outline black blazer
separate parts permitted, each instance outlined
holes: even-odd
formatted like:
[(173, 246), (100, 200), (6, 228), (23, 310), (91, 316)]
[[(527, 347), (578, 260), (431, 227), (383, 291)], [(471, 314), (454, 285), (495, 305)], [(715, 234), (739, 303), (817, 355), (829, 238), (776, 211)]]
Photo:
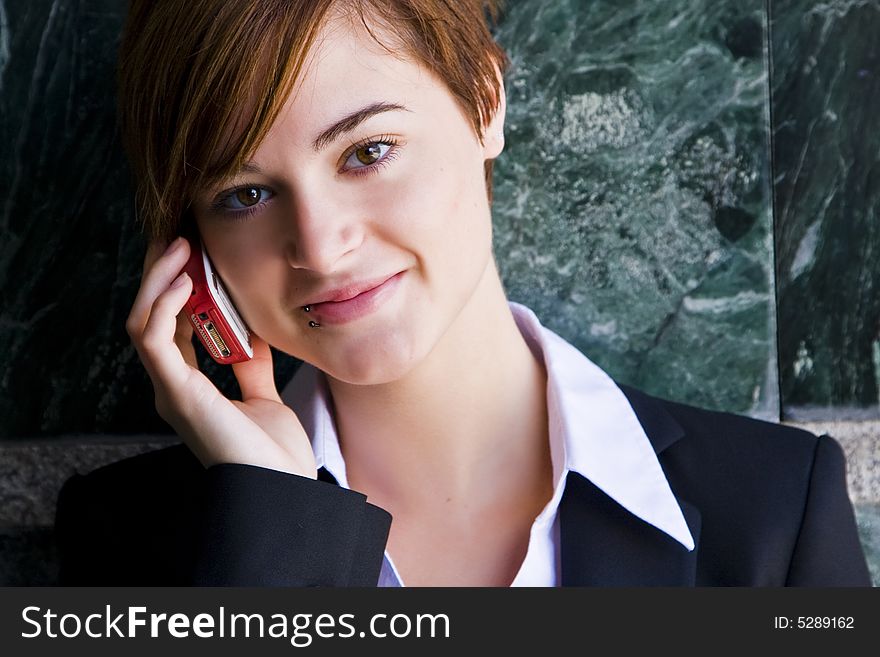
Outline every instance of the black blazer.
[[(691, 552), (672, 538), (628, 512), (579, 474), (569, 474), (560, 507), (562, 585), (575, 586), (871, 586), (845, 482), (845, 458), (839, 445), (831, 438), (734, 415), (707, 411), (665, 401), (622, 387), (652, 443), (697, 545)], [(389, 513), (368, 503), (362, 494), (341, 488), (323, 468), (318, 481), (252, 466), (228, 464), (204, 469), (184, 445), (179, 445), (121, 461), (67, 481), (58, 498), (56, 529), (63, 585), (376, 586), (391, 520)]]

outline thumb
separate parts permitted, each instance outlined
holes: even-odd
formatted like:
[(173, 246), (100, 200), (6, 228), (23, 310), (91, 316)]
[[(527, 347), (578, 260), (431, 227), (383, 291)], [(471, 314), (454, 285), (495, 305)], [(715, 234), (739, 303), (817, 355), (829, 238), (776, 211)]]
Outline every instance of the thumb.
[(247, 361), (232, 364), (232, 368), (242, 393), (242, 400), (246, 402), (255, 398), (282, 402), (275, 383), (271, 351), (268, 344), (256, 335), (251, 332), (251, 341), (254, 354), (252, 358)]

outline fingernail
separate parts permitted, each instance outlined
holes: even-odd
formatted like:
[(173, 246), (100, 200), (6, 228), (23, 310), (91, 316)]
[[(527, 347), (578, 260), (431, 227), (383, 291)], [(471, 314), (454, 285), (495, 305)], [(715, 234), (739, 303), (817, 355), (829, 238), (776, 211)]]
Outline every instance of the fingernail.
[(184, 285), (189, 275), (185, 272), (183, 272), (175, 279), (170, 288), (178, 288)]
[(169, 244), (166, 250), (164, 255), (166, 256), (170, 255), (180, 249), (182, 245), (182, 237), (178, 237)]

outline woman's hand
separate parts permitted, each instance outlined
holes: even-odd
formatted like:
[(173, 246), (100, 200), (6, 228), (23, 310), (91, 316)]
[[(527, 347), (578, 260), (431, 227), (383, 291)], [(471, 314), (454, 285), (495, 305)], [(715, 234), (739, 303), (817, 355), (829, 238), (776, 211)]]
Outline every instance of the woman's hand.
[(242, 393), (242, 401), (229, 400), (198, 370), (192, 340), (192, 327), (182, 310), (191, 292), (192, 282), (187, 273), (181, 273), (190, 253), (189, 242), (178, 237), (165, 250), (162, 244), (153, 242), (147, 251), (141, 285), (126, 323), (126, 329), (152, 381), (157, 411), (176, 431), (205, 466), (221, 463), (249, 464), (316, 478), (316, 465), (308, 437), (294, 412), (282, 402), (274, 382), (271, 353), (267, 342), (252, 334), (253, 359), (232, 365)]

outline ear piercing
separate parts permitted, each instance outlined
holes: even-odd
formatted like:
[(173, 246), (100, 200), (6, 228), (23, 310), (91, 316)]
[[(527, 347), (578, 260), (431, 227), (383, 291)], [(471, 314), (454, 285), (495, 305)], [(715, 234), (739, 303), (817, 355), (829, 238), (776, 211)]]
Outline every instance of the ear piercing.
[[(320, 324), (314, 321), (310, 320), (308, 324), (310, 326), (308, 327), (317, 328), (321, 326)], [(307, 313), (310, 312), (311, 308), (309, 305), (305, 305), (307, 306), (303, 306), (303, 311)]]

